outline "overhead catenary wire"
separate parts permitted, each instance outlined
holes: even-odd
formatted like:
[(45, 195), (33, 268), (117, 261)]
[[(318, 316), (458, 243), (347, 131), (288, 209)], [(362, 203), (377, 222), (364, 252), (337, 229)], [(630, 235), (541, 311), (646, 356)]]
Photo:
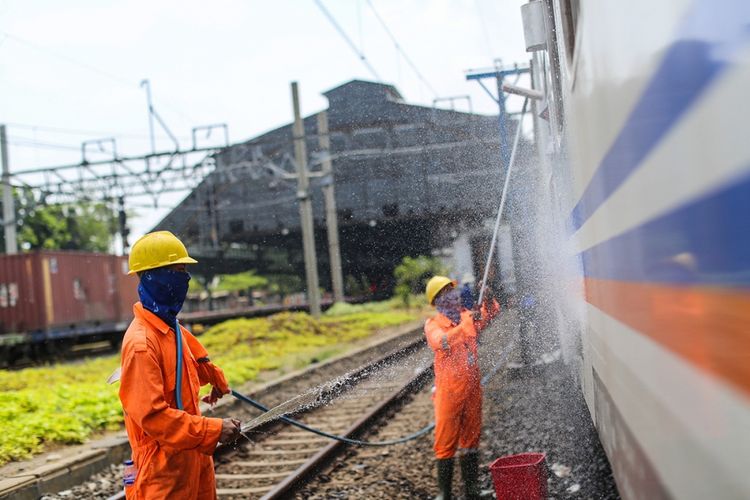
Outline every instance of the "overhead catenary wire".
[(80, 152), (81, 148), (75, 146), (63, 144), (42, 142), (31, 139), (19, 137), (9, 138), (8, 144), (19, 147), (24, 147), (38, 149), (46, 149), (67, 150)]
[(482, 10), (481, 4), (481, 0), (475, 0), (475, 6), (477, 10), (480, 25), (482, 30), (485, 43), (488, 51), (488, 55), (491, 59), (495, 57), (495, 52), (490, 39), (489, 32)]
[(134, 86), (135, 82), (114, 74), (92, 65), (70, 57), (54, 50), (43, 47), (10, 33), (3, 31), (5, 37), (40, 52), (46, 53), (50, 55), (74, 65), (84, 68), (101, 76), (117, 82), (123, 85), (130, 87)]
[(376, 79), (378, 82), (382, 82), (382, 78), (380, 76), (368, 60), (363, 51), (358, 48), (329, 11), (327, 9), (324, 5), (321, 0), (314, 0), (316, 4), (329, 21), (350, 47), (357, 55), (362, 62)]
[(434, 96), (439, 95), (435, 89), (419, 70), (411, 58), (406, 53), (403, 48), (389, 28), (374, 6), (371, 0), (365, 0), (378, 21), (386, 33), (393, 43), (397, 51), (402, 55), (404, 59), (414, 72), (420, 81), (431, 91)]
[[(46, 132), (52, 134), (56, 134), (78, 136), (114, 136), (118, 138), (131, 139), (139, 139), (148, 140), (150, 135), (125, 132), (121, 132), (102, 130), (86, 129), (68, 128), (44, 125), (40, 125), (18, 122), (6, 122), (3, 123), (9, 127), (41, 132)], [(182, 140), (189, 140), (191, 136), (177, 136)]]
[[(57, 51), (42, 46), (6, 31), (1, 32), (5, 37), (4, 41), (9, 39), (39, 52), (44, 53), (97, 74), (132, 90), (138, 91), (137, 85), (139, 81), (134, 80), (121, 76), (115, 74), (88, 63), (80, 61)], [(193, 120), (177, 107), (165, 102), (164, 105), (188, 121)]]

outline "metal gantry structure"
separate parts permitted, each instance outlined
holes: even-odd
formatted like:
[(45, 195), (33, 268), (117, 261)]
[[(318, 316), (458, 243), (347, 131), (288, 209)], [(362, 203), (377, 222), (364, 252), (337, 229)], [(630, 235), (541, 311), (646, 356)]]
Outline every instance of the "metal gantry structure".
[[(326, 112), (321, 112), (318, 116), (320, 150), (312, 155), (309, 163), (321, 169), (310, 173), (295, 81), (292, 85), (295, 125), (293, 139), (295, 147), (295, 156), (285, 155), (275, 160), (264, 155), (260, 144), (248, 145), (252, 150), (251, 158), (226, 165), (217, 161), (222, 151), (230, 146), (226, 123), (193, 127), (191, 148), (183, 149), (155, 112), (149, 100), (149, 112), (169, 134), (175, 144), (175, 150), (156, 151), (153, 140), (151, 153), (139, 155), (119, 155), (115, 137), (85, 141), (81, 146), (81, 161), (77, 163), (11, 172), (8, 157), (5, 126), (0, 124), (0, 149), (2, 153), (3, 225), (7, 254), (18, 253), (13, 190), (28, 190), (34, 193), (41, 204), (77, 202), (83, 200), (117, 203), (124, 251), (127, 247), (127, 230), (125, 222), (125, 200), (147, 197), (152, 207), (159, 207), (159, 197), (166, 193), (193, 191), (213, 173), (218, 170), (228, 179), (255, 171), (265, 171), (282, 180), (297, 181), (297, 199), (299, 203), (307, 279), (308, 298), (312, 315), (320, 315), (320, 297), (315, 248), (310, 187), (310, 178), (319, 178), (324, 195), (334, 301), (344, 301), (344, 295), (331, 155)], [(224, 140), (222, 144), (203, 146), (198, 143), (198, 134), (205, 132), (208, 137), (216, 129), (222, 129)], [(91, 159), (92, 152), (109, 155), (106, 159)], [(211, 240), (218, 244), (216, 234)], [(210, 205), (215, 206), (215, 199)]]
[[(14, 172), (10, 170), (4, 126), (2, 126), (3, 198), (3, 223), (5, 231), (7, 253), (16, 253), (15, 237), (16, 223), (13, 190), (32, 192), (39, 204), (68, 203), (84, 200), (120, 203), (124, 215), (124, 200), (148, 197), (150, 206), (158, 207), (163, 193), (192, 191), (216, 167), (214, 156), (217, 151), (229, 146), (227, 134), (223, 145), (200, 146), (195, 140), (195, 132), (208, 127), (193, 128), (193, 145), (188, 149), (180, 149), (178, 144), (174, 150), (153, 152), (141, 155), (118, 155), (116, 138), (109, 138), (85, 141), (81, 146), (81, 159), (79, 163), (30, 169)], [(92, 148), (109, 156), (105, 159), (91, 160)], [(226, 128), (222, 123), (208, 128)]]
[[(466, 79), (472, 81), (476, 81), (489, 96), (498, 106), (499, 131), (501, 158), (501, 163), (503, 171), (508, 167), (511, 154), (511, 149), (508, 139), (509, 135), (508, 124), (508, 112), (506, 108), (506, 93), (511, 93), (523, 95), (527, 97), (538, 99), (539, 97), (535, 91), (521, 88), (515, 86), (521, 75), (530, 72), (530, 67), (515, 65), (510, 68), (502, 68), (498, 65), (494, 70), (486, 70), (470, 72), (466, 74)], [(482, 81), (487, 79), (494, 79), (496, 88), (497, 96)], [(516, 76), (516, 81), (512, 84), (505, 82), (505, 78), (509, 76)], [(528, 95), (529, 91), (535, 95)]]

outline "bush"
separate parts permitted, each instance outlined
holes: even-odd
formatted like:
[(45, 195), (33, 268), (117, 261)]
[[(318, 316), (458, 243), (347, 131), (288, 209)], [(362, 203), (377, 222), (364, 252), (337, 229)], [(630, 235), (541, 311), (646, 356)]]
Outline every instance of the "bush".
[(405, 307), (409, 307), (412, 300), (412, 296), (418, 294), (423, 295), (427, 281), (433, 276), (438, 275), (445, 274), (446, 270), (439, 260), (433, 257), (421, 256), (414, 258), (408, 256), (403, 258), (402, 262), (394, 269), (394, 276), (396, 280), (395, 295), (400, 298)]

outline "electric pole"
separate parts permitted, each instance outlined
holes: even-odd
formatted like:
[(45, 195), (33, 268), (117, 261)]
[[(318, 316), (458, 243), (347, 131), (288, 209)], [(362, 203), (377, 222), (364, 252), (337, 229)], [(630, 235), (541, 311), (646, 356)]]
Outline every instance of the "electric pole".
[(14, 202), (10, 178), (10, 169), (8, 159), (6, 131), (5, 125), (0, 125), (0, 153), (2, 161), (3, 204), (3, 222), (6, 254), (14, 254), (18, 253), (16, 229), (16, 222)]
[(342, 269), (339, 241), (336, 204), (334, 188), (334, 181), (330, 151), (330, 139), (328, 125), (327, 112), (323, 111), (318, 114), (318, 127), (319, 145), (323, 154), (322, 163), (322, 187), (325, 203), (327, 232), (328, 238), (330, 269), (334, 299), (334, 303), (344, 302), (344, 295)]
[(299, 201), (301, 225), (306, 276), (308, 301), (311, 315), (318, 318), (321, 312), (319, 286), (312, 209), (307, 168), (307, 157), (303, 122), (301, 118), (297, 82), (292, 82), (291, 87), (294, 117), (293, 136), (298, 185), (297, 197)]
[(149, 127), (151, 150), (152, 148), (152, 154), (156, 152), (154, 129), (153, 118), (154, 120), (154, 112), (151, 95), (150, 82), (147, 78), (141, 81), (140, 86), (146, 89), (147, 104), (149, 116)]

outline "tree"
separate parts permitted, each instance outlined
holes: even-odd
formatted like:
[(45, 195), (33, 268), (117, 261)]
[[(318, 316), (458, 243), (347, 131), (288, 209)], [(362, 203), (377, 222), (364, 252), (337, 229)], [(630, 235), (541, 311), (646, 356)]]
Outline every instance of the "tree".
[(116, 220), (110, 209), (103, 203), (82, 202), (73, 204), (36, 205), (20, 214), (19, 218), (22, 222), (19, 234), (19, 242), (22, 248), (32, 249), (65, 250), (79, 250), (95, 252), (106, 252), (110, 251)]
[[(16, 213), (16, 227), (19, 248), (29, 250), (45, 249), (50, 250), (79, 250), (97, 252), (109, 252), (117, 222), (113, 213), (105, 203), (85, 201), (67, 204), (48, 204), (41, 198), (35, 197), (31, 190), (14, 190), (13, 194)], [(3, 251), (5, 250), (4, 232), (0, 231), (0, 241)]]
[(255, 270), (250, 270), (243, 272), (234, 274), (214, 275), (204, 275), (194, 274), (189, 283), (188, 292), (192, 294), (207, 293), (208, 305), (209, 311), (214, 309), (213, 299), (214, 293), (221, 291), (232, 293), (239, 293), (246, 292), (249, 297), (251, 289), (263, 288), (268, 285), (268, 279), (262, 276), (255, 275)]
[(269, 289), (272, 293), (276, 293), (282, 296), (282, 297), (294, 293), (300, 292), (304, 290), (304, 284), (302, 278), (296, 275), (290, 274), (276, 274), (268, 276), (270, 286)]
[(218, 283), (214, 289), (216, 291), (238, 292), (256, 288), (261, 288), (268, 285), (268, 279), (262, 276), (256, 275), (254, 270), (251, 270), (237, 274), (221, 275), (219, 277)]
[(402, 261), (394, 270), (394, 276), (396, 280), (395, 295), (400, 297), (405, 306), (409, 307), (411, 295), (424, 292), (426, 283), (432, 276), (436, 275), (445, 274), (446, 270), (439, 260), (433, 257), (421, 256), (414, 258), (407, 256)]

